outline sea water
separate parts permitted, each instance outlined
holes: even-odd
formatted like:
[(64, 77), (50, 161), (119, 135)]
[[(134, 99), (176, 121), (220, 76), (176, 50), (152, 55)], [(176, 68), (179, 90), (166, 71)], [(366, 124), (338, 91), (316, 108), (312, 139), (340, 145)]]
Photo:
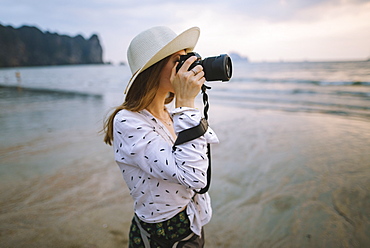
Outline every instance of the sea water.
[[(83, 130), (93, 130), (97, 132), (102, 126), (103, 119), (112, 107), (119, 105), (123, 100), (125, 86), (130, 77), (129, 67), (123, 66), (101, 65), (76, 65), (72, 66), (27, 67), (0, 69), (0, 122), (1, 152), (0, 177), (9, 178), (17, 177), (21, 178), (51, 170), (64, 162), (53, 164), (34, 162), (34, 166), (38, 169), (23, 161), (19, 164), (8, 163), (7, 158), (12, 154), (24, 159), (29, 162), (31, 157), (28, 153), (33, 151), (35, 145), (42, 137), (46, 141), (45, 146), (63, 139), (72, 139), (61, 133), (66, 132), (77, 133), (71, 137), (76, 139)], [(208, 91), (211, 104), (257, 110), (272, 110), (301, 113), (319, 113), (350, 118), (360, 118), (366, 122), (370, 119), (370, 61), (350, 62), (244, 63), (234, 63), (233, 77), (228, 83), (214, 82), (206, 83), (213, 88)], [(73, 158), (78, 150), (73, 149), (72, 154), (57, 154), (67, 160)], [(53, 135), (63, 135), (53, 142)], [(42, 164), (48, 164), (47, 168), (43, 168)], [(55, 153), (53, 148), (50, 153)]]
[[(214, 178), (211, 192), (215, 214), (209, 228), (213, 236), (212, 247), (240, 247), (239, 244), (249, 244), (255, 247), (293, 245), (286, 240), (288, 235), (305, 233), (301, 240), (307, 241), (314, 240), (316, 233), (308, 232), (297, 219), (310, 225), (310, 217), (316, 224), (311, 229), (321, 230), (318, 223), (324, 218), (332, 216), (321, 209), (317, 202), (321, 201), (331, 204), (337, 216), (360, 231), (369, 226), (369, 214), (366, 210), (369, 200), (364, 179), (369, 172), (370, 162), (370, 124), (370, 62), (359, 61), (355, 62), (234, 63), (234, 76), (228, 83), (214, 82), (206, 83), (213, 88), (208, 91), (211, 106), (210, 122), (219, 135), (221, 143), (213, 149)], [(52, 175), (64, 168), (72, 168), (78, 164), (92, 164), (104, 161), (101, 157), (112, 158), (111, 148), (103, 144), (102, 139), (98, 134), (102, 127), (104, 118), (112, 107), (122, 104), (124, 88), (131, 75), (127, 66), (99, 65), (79, 65), (75, 66), (0, 68), (0, 180), (3, 185), (15, 185), (45, 175)], [(364, 233), (356, 234), (360, 239), (348, 244), (364, 242)], [(341, 200), (353, 202), (352, 206), (341, 204)], [(302, 218), (297, 218), (297, 211), (304, 213)], [(322, 192), (314, 189), (322, 183)], [(76, 194), (76, 189), (64, 194)], [(358, 221), (356, 216), (363, 216), (363, 221)], [(241, 231), (235, 232), (235, 222)], [(346, 190), (350, 190), (349, 197), (345, 196)], [(317, 200), (306, 203), (307, 198)], [(3, 216), (11, 216), (10, 210)], [(197, 102), (201, 108), (200, 97)], [(110, 166), (113, 161), (103, 165)]]
[(235, 75), (230, 84), (226, 84), (221, 87), (215, 87), (215, 97), (237, 105), (241, 105), (247, 108), (262, 109), (276, 109), (285, 111), (304, 112), (317, 112), (342, 115), (347, 116), (356, 116), (369, 117), (370, 77), (370, 62), (302, 62), (298, 63), (261, 63), (239, 64), (235, 64)]
[[(343, 115), (369, 117), (370, 79), (370, 61), (358, 61), (356, 62), (322, 62), (238, 63), (234, 63), (234, 70), (232, 79), (228, 83), (211, 82), (207, 83), (213, 88), (209, 95), (216, 101), (221, 101), (226, 104), (239, 105), (247, 108), (260, 109), (276, 109), (285, 111), (308, 112), (319, 112)], [(78, 96), (96, 96), (109, 105), (113, 105), (120, 101), (126, 84), (130, 77), (129, 67), (122, 66), (100, 65), (80, 65), (76, 66), (63, 66), (16, 68), (0, 69), (0, 85), (27, 90), (35, 92), (53, 95), (57, 98), (62, 93)]]

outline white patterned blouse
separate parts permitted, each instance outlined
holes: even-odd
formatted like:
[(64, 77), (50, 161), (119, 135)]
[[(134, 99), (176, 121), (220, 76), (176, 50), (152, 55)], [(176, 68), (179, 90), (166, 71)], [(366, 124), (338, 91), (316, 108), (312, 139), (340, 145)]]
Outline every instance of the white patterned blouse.
[[(173, 217), (187, 206), (187, 213), (191, 224), (191, 231), (200, 236), (202, 227), (210, 221), (212, 213), (209, 194), (195, 194), (193, 190), (199, 190), (207, 185), (207, 177), (208, 159), (206, 154), (207, 150), (207, 143), (218, 143), (218, 138), (210, 127), (205, 135), (193, 140), (177, 146), (176, 150), (171, 149), (174, 143), (173, 138), (160, 120), (156, 118), (147, 110), (136, 112), (122, 110), (116, 114), (114, 121), (114, 139), (113, 146), (115, 153), (115, 159), (121, 170), (124, 179), (134, 200), (134, 211), (141, 220), (148, 223), (155, 223), (164, 221)], [(175, 108), (171, 113), (176, 134), (183, 130), (196, 126), (200, 123), (201, 115), (197, 108)]]

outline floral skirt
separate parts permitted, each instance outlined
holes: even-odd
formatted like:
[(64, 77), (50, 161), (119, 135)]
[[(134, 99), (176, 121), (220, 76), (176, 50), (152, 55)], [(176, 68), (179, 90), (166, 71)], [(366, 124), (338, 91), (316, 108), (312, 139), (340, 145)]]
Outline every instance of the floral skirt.
[[(146, 232), (150, 234), (150, 238), (149, 239), (151, 247), (156, 248), (171, 247), (175, 242), (180, 240), (192, 234), (192, 232), (190, 229), (190, 222), (186, 213), (186, 209), (185, 209), (172, 218), (166, 221), (157, 223), (147, 223), (139, 220), (141, 226)], [(140, 229), (136, 222), (134, 217), (131, 224), (129, 238), (129, 248), (144, 248), (144, 242), (141, 235)], [(187, 242), (191, 242), (195, 239), (199, 239), (198, 235), (194, 235), (192, 239)], [(181, 243), (178, 247), (182, 247)]]

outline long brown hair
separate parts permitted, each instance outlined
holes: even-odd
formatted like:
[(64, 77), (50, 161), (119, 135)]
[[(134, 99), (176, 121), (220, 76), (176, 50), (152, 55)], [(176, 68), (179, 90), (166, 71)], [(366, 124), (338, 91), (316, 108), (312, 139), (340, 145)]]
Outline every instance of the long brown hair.
[[(115, 108), (115, 109), (104, 122), (104, 126), (103, 130), (105, 133), (104, 142), (109, 145), (112, 145), (113, 137), (113, 121), (116, 114), (120, 111), (124, 109), (136, 112), (140, 111), (146, 108), (153, 100), (157, 92), (159, 86), (159, 82), (160, 74), (163, 68), (167, 62), (170, 56), (169, 56), (151, 66), (139, 74), (130, 88), (126, 96), (123, 104)], [(165, 105), (169, 103), (174, 99), (174, 94), (171, 92), (165, 101)]]

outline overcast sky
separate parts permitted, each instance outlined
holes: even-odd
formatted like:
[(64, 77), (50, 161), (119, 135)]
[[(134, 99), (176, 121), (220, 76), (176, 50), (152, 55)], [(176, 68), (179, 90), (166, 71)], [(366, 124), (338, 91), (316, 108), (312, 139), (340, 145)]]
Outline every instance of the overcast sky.
[(126, 61), (126, 51), (130, 41), (135, 35), (144, 30), (153, 26), (161, 25), (170, 26), (177, 34), (192, 26), (197, 26), (201, 28), (201, 36), (196, 49), (202, 56), (211, 56), (235, 51), (247, 57), (252, 61), (329, 60), (342, 60), (365, 59), (370, 58), (370, 0), (222, 0), (179, 1), (161, 0), (51, 0), (0, 0), (0, 24), (18, 27), (22, 25), (30, 25), (38, 27), (43, 31), (47, 31), (74, 36), (81, 33), (86, 39), (95, 33), (99, 35), (104, 51), (104, 60), (113, 62)]

